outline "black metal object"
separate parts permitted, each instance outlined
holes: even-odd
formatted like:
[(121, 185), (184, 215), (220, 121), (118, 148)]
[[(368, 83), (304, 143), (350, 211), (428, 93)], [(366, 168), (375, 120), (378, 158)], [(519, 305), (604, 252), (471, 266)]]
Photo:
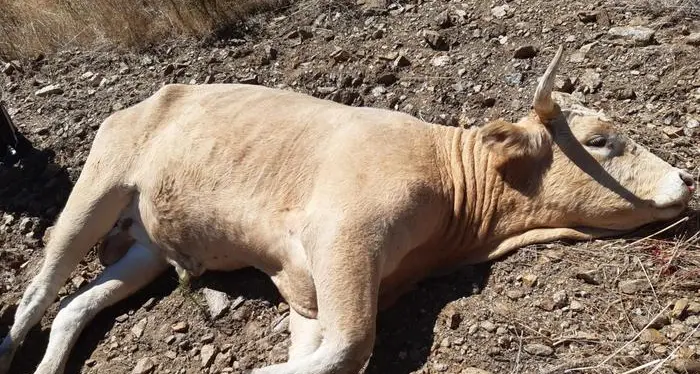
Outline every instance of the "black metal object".
[(1, 162), (7, 165), (12, 165), (33, 149), (31, 143), (18, 131), (11, 118), (5, 106), (4, 102), (0, 101), (0, 162)]

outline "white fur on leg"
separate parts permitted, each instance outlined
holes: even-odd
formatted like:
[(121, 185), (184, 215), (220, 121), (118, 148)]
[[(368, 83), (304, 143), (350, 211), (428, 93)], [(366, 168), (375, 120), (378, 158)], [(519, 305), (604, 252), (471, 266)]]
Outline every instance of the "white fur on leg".
[(289, 328), (291, 335), (291, 343), (288, 354), (289, 362), (313, 353), (320, 346), (322, 339), (322, 335), (320, 323), (317, 319), (310, 319), (302, 316), (291, 308), (290, 313), (290, 323)]
[(161, 257), (137, 242), (128, 251), (124, 257), (104, 270), (97, 279), (64, 302), (52, 325), (47, 350), (35, 374), (58, 374), (63, 372), (65, 364), (72, 348), (83, 329), (103, 309), (127, 297), (151, 282), (168, 267), (167, 262)]

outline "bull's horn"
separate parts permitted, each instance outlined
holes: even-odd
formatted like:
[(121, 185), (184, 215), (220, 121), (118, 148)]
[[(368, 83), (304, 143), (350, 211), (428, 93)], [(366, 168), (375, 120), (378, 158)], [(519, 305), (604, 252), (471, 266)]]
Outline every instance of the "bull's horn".
[(555, 104), (552, 98), (552, 93), (556, 76), (556, 72), (562, 56), (563, 46), (560, 45), (554, 57), (544, 74), (540, 79), (535, 94), (533, 102), (533, 106), (536, 113), (541, 119), (548, 119), (552, 114), (554, 110)]

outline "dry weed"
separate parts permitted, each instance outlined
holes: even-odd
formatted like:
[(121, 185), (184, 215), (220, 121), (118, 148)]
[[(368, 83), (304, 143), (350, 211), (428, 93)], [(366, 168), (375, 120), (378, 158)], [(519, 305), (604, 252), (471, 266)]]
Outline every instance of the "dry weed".
[(287, 6), (292, 0), (0, 0), (0, 57), (7, 58), (25, 57), (78, 45), (93, 45), (108, 43), (124, 47), (142, 47), (165, 39), (182, 36), (203, 36), (231, 27), (251, 14)]

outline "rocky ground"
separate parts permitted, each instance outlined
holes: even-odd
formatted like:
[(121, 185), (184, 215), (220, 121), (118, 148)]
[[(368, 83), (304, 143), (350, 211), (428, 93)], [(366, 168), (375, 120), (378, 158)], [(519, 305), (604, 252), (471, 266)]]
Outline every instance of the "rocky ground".
[[(15, 305), (41, 260), (44, 230), (54, 221), (79, 173), (97, 128), (108, 114), (142, 100), (165, 83), (245, 82), (286, 88), (349, 104), (391, 108), (448, 126), (477, 126), (492, 118), (516, 119), (527, 111), (536, 81), (560, 43), (567, 47), (558, 90), (573, 92), (592, 107), (607, 111), (625, 132), (672, 164), (700, 173), (700, 18), (690, 12), (604, 0), (594, 2), (519, 0), (509, 2), (449, 1), (366, 1), (303, 1), (277, 12), (253, 17), (233, 33), (206, 41), (176, 40), (139, 53), (100, 48), (69, 50), (25, 60), (3, 62), (0, 82), (10, 113), (23, 133), (42, 151), (14, 167), (0, 166), (0, 336), (4, 336), (11, 324)], [(527, 247), (503, 260), (426, 281), (379, 316), (379, 336), (367, 373), (563, 373), (572, 368), (589, 367), (576, 373), (621, 373), (657, 359), (662, 364), (656, 373), (699, 372), (700, 342), (700, 215), (690, 211), (687, 219), (651, 239), (639, 240), (670, 223), (650, 227), (626, 238), (586, 243), (561, 243)], [(180, 286), (173, 270), (136, 295), (100, 314), (81, 337), (68, 364), (68, 373), (237, 373), (286, 359), (288, 308), (268, 279), (255, 270), (208, 274), (188, 287)], [(31, 373), (43, 354), (56, 304), (19, 350), (11, 373)], [(92, 251), (60, 292), (62, 298), (93, 278), (102, 270)]]

